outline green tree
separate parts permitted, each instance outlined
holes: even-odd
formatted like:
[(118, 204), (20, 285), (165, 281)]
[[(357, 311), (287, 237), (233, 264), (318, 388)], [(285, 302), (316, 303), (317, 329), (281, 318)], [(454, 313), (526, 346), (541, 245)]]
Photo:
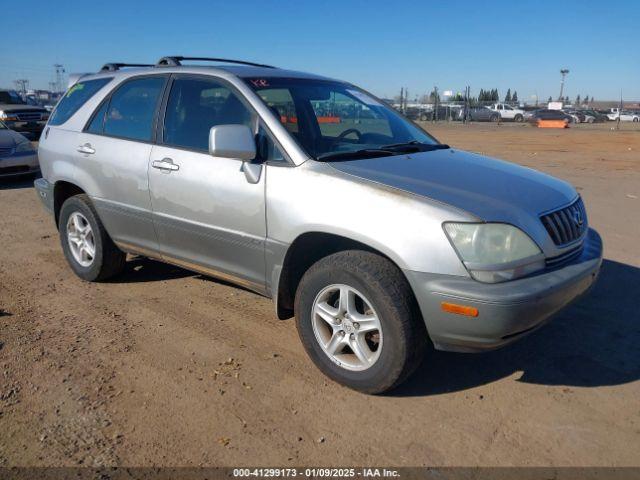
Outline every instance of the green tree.
[(577, 107), (578, 106), (581, 105), (581, 96), (578, 94), (576, 97), (575, 103)]
[(585, 95), (583, 102), (584, 105), (588, 105), (589, 103), (589, 96), (587, 95)]
[(514, 90), (513, 94), (511, 98), (512, 102), (518, 102), (518, 98), (517, 91)]
[(552, 96), (549, 96), (548, 101), (549, 103), (553, 101), (552, 98)]
[(511, 92), (510, 88), (509, 87), (505, 96), (504, 101), (506, 103), (510, 103), (512, 101)]

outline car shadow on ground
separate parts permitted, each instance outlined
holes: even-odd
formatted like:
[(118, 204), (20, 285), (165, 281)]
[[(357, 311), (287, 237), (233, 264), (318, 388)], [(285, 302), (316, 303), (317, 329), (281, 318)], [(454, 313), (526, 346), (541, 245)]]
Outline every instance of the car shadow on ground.
[(30, 188), (34, 188), (34, 180), (41, 177), (38, 173), (38, 175), (27, 175), (23, 176), (13, 177), (0, 178), (0, 190), (9, 190)]
[(640, 289), (640, 268), (605, 259), (598, 283), (591, 292), (554, 318), (550, 323), (525, 338), (500, 350), (477, 354), (464, 354), (432, 351), (427, 354), (422, 365), (409, 380), (388, 395), (394, 396), (426, 396), (458, 391), (487, 384), (518, 372), (523, 372), (517, 381), (535, 384), (583, 387), (614, 386), (640, 380)]
[(179, 267), (148, 258), (144, 257), (133, 256), (133, 258), (128, 259), (124, 272), (108, 281), (111, 283), (137, 283), (154, 282), (197, 276), (195, 273)]
[(154, 282), (191, 277), (196, 279), (215, 283), (254, 293), (250, 290), (243, 287), (224, 280), (205, 275), (176, 266), (157, 260), (140, 256), (132, 256), (127, 261), (125, 269), (123, 273), (109, 280), (110, 283), (137, 283)]

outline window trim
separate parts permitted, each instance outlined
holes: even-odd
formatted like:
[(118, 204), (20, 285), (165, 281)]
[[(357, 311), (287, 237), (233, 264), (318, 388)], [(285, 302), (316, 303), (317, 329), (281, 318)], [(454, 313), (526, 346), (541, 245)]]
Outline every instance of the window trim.
[[(164, 95), (165, 95), (170, 75), (166, 73), (160, 73), (156, 74), (147, 74), (128, 77), (113, 88), (105, 97), (94, 110), (82, 129), (82, 133), (92, 135), (153, 145), (156, 144), (157, 125), (159, 120), (158, 116)], [(125, 85), (133, 81), (149, 78), (163, 78), (164, 82), (160, 90), (154, 111), (152, 119), (151, 136), (151, 140), (144, 140), (121, 136), (106, 134), (104, 130), (106, 115), (103, 119), (101, 133), (91, 132), (88, 129), (94, 118), (106, 102), (110, 105), (113, 95)]]
[(227, 88), (234, 94), (249, 111), (251, 115), (251, 129), (254, 137), (257, 135), (261, 126), (267, 133), (274, 144), (283, 154), (284, 160), (276, 161), (274, 160), (261, 162), (266, 165), (283, 166), (296, 166), (286, 151), (266, 124), (260, 115), (249, 101), (239, 89), (231, 82), (224, 78), (214, 75), (208, 74), (186, 73), (172, 73), (169, 80), (166, 85), (158, 115), (158, 121), (156, 124), (154, 137), (158, 146), (196, 153), (210, 155), (208, 149), (205, 150), (165, 143), (163, 136), (168, 102), (173, 84), (176, 79), (190, 79), (207, 80), (218, 83)]

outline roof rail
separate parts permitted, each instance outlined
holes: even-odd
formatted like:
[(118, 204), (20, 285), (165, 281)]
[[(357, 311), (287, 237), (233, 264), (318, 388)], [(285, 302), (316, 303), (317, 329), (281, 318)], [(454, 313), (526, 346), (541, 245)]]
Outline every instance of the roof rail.
[(163, 57), (157, 62), (156, 66), (181, 66), (183, 60), (202, 61), (207, 61), (225, 63), (237, 64), (253, 66), (267, 68), (276, 68), (274, 66), (239, 60), (205, 57), (195, 57), (173, 56), (166, 56), (168, 57)]
[(108, 63), (101, 66), (100, 72), (112, 71), (116, 71), (123, 67), (152, 67), (155, 65), (151, 64), (126, 63)]

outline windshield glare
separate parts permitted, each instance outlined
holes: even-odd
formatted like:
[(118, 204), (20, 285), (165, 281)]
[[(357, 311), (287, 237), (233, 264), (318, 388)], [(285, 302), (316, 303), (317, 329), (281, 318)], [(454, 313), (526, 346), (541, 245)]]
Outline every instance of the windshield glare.
[(410, 143), (437, 145), (438, 143), (434, 138), (367, 93), (353, 86), (337, 82), (311, 79), (269, 78), (247, 78), (247, 83), (262, 99), (273, 112), (296, 141), (309, 155), (316, 159), (334, 153), (373, 149), (391, 145)]

